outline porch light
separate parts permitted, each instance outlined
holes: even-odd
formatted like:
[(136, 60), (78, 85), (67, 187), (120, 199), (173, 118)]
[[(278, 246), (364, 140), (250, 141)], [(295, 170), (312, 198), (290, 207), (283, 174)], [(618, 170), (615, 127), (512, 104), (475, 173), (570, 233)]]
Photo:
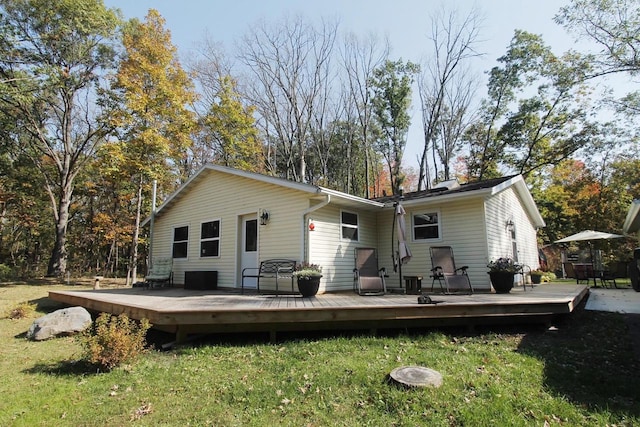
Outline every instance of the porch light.
[(512, 231), (514, 229), (515, 225), (513, 220), (512, 219), (508, 219), (510, 220), (507, 220), (505, 225), (508, 230)]
[(262, 225), (266, 225), (268, 222), (270, 218), (269, 212), (263, 209), (260, 215), (260, 224)]

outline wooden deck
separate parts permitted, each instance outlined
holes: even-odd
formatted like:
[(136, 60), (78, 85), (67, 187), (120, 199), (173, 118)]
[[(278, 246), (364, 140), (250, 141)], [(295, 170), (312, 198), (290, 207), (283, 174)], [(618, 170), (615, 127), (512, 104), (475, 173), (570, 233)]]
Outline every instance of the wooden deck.
[(51, 291), (48, 298), (73, 306), (82, 306), (92, 311), (116, 314), (125, 313), (133, 319), (147, 318), (156, 329), (176, 334), (177, 342), (186, 339), (189, 334), (204, 333), (265, 331), (270, 333), (273, 340), (277, 331), (339, 329), (376, 329), (404, 327), (432, 327), (436, 326), (531, 322), (548, 323), (556, 316), (570, 314), (588, 294), (588, 287), (584, 285), (544, 284), (531, 289), (514, 288), (510, 294), (479, 293), (471, 295), (430, 295), (438, 304), (418, 304), (416, 295), (359, 296), (353, 293), (328, 293), (305, 299), (298, 295), (243, 295), (222, 291), (201, 291), (172, 288), (149, 289), (131, 288), (73, 291)]

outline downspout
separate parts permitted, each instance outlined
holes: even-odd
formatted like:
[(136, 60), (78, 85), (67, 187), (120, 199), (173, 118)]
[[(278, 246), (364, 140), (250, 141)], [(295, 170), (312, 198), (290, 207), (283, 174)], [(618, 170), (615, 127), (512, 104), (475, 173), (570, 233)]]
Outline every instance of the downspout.
[(331, 199), (331, 195), (327, 194), (326, 196), (326, 200), (303, 211), (302, 216), (302, 233), (301, 238), (302, 242), (301, 249), (301, 262), (308, 261), (307, 257), (308, 253), (308, 233), (307, 216), (311, 213), (326, 206), (330, 203)]

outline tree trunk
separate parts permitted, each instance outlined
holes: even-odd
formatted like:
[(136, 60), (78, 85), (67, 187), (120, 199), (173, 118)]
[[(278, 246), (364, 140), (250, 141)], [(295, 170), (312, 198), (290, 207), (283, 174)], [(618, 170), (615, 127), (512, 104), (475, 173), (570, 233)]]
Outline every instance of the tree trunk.
[(139, 181), (137, 199), (136, 216), (134, 228), (134, 233), (132, 241), (131, 270), (132, 274), (131, 275), (132, 284), (136, 282), (137, 278), (138, 247), (139, 233), (140, 222), (142, 205), (142, 194), (143, 180), (141, 176)]
[(67, 272), (67, 260), (66, 239), (69, 216), (69, 209), (71, 202), (73, 188), (62, 189), (61, 199), (58, 205), (58, 209), (56, 217), (56, 238), (48, 266), (47, 272), (47, 276), (54, 277), (61, 277)]

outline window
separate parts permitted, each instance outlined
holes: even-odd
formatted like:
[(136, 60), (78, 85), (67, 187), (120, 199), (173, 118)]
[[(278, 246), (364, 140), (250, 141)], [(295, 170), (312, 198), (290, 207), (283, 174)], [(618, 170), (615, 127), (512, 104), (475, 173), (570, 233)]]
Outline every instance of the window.
[(188, 238), (189, 230), (188, 226), (174, 228), (173, 245), (173, 258), (187, 258)]
[(414, 240), (432, 240), (440, 238), (440, 231), (439, 212), (430, 212), (413, 215), (413, 234)]
[(245, 252), (257, 252), (257, 248), (258, 238), (257, 240), (258, 232), (258, 225), (257, 219), (252, 219), (245, 222), (244, 247)]
[(358, 215), (353, 213), (345, 212), (341, 212), (341, 228), (342, 238), (346, 240), (358, 241)]
[(213, 221), (205, 222), (201, 224), (200, 251), (200, 257), (219, 257), (220, 235), (220, 220), (215, 220)]

